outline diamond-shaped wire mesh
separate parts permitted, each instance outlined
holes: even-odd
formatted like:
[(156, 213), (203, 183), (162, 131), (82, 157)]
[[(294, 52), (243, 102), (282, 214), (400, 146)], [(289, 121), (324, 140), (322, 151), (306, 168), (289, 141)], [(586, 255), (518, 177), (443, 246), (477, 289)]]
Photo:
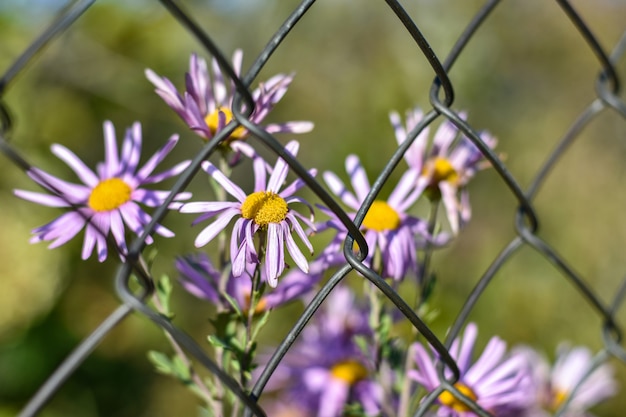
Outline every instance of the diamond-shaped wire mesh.
[[(626, 352), (621, 345), (622, 330), (616, 318), (626, 291), (626, 279), (610, 290), (610, 297), (600, 297), (593, 278), (576, 272), (575, 259), (568, 259), (540, 235), (542, 220), (535, 201), (552, 170), (557, 167), (583, 130), (608, 114), (615, 115), (623, 127), (626, 116), (626, 105), (620, 96), (620, 80), (617, 67), (626, 47), (626, 34), (609, 50), (603, 49), (594, 32), (569, 1), (557, 1), (560, 10), (557, 16), (578, 32), (578, 50), (581, 57), (595, 55), (598, 64), (595, 78), (586, 80), (585, 89), (595, 89), (595, 96), (572, 122), (552, 151), (537, 156), (536, 171), (532, 179), (519, 180), (506, 164), (516, 155), (500, 156), (483, 143), (473, 125), (462, 118), (453, 106), (458, 91), (451, 75), (456, 61), (473, 52), (470, 44), (497, 15), (498, 7), (507, 2), (489, 1), (479, 7), (449, 51), (434, 50), (419, 26), (430, 19), (423, 15), (414, 21), (399, 1), (385, 0), (386, 6), (413, 41), (413, 49), (402, 52), (405, 59), (428, 62), (434, 79), (430, 86), (418, 86), (407, 95), (428, 96), (431, 107), (422, 122), (408, 135), (413, 138), (435, 121), (449, 120), (473, 142), (491, 163), (499, 178), (501, 193), (508, 193), (517, 201), (514, 216), (515, 235), (504, 245), (478, 280), (454, 319), (445, 339), (440, 339), (385, 280), (361, 262), (359, 255), (350, 250), (345, 251), (346, 265), (328, 280), (306, 308), (277, 349), (249, 395), (245, 393), (234, 379), (219, 368), (196, 341), (148, 306), (145, 301), (154, 290), (154, 280), (140, 260), (145, 247), (144, 240), (167, 214), (167, 207), (175, 194), (185, 189), (199, 170), (201, 165), (234, 130), (236, 125), (222, 131), (204, 145), (172, 188), (172, 195), (165, 204), (155, 210), (153, 219), (143, 236), (129, 245), (129, 255), (115, 274), (115, 287), (122, 303), (67, 358), (42, 386), (21, 412), (23, 417), (36, 415), (89, 356), (101, 340), (132, 313), (143, 315), (167, 332), (185, 351), (210, 372), (219, 376), (248, 408), (248, 413), (260, 416), (265, 415), (257, 403), (269, 378), (284, 355), (323, 301), (349, 272), (356, 270), (383, 293), (440, 354), (446, 367), (458, 373), (457, 366), (446, 350), (462, 328), (495, 276), (505, 268), (505, 264), (529, 247), (558, 269), (561, 286), (574, 286), (579, 292), (578, 302), (592, 306), (588, 313), (596, 316), (605, 354), (626, 363)], [(307, 0), (294, 7), (291, 13), (268, 39), (265, 47), (240, 78), (236, 76), (217, 39), (224, 39), (224, 34), (212, 32), (211, 25), (201, 24), (174, 0), (161, 0), (162, 5), (179, 23), (181, 28), (193, 35), (236, 84), (237, 91), (233, 108), (235, 119), (254, 135), (250, 140), (285, 159), (294, 173), (305, 181), (310, 190), (339, 217), (350, 232), (345, 248), (351, 248), (355, 242), (362, 248), (368, 246), (359, 231), (332, 196), (307, 172), (308, 168), (289, 155), (279, 141), (258, 126), (248, 121), (245, 112), (237, 111), (246, 103), (251, 108), (251, 86), (266, 66), (280, 59), (280, 47), (289, 41), (292, 32), (308, 18), (314, 19), (313, 0)], [(38, 65), (34, 57), (48, 45), (58, 47), (60, 33), (66, 30), (70, 32), (82, 16), (96, 1), (74, 1), (60, 12), (54, 20), (8, 67), (0, 80), (0, 96), (4, 97), (6, 88), (21, 81), (16, 78), (26, 71), (27, 64)], [(20, 125), (28, 122), (25, 117), (13, 121), (11, 100), (1, 99), (0, 104), (0, 148), (8, 160), (25, 172), (31, 169), (29, 150), (21, 144)], [(359, 225), (371, 203), (390, 177), (410, 145), (408, 141), (395, 150), (380, 173), (355, 220)], [(537, 41), (530, 28), (532, 22), (510, 22), (510, 31), (528, 31), (529, 43)], [(438, 395), (431, 395), (422, 405), (417, 415), (424, 415)], [(131, 273), (140, 278), (141, 288), (132, 289)], [(614, 196), (597, 196), (592, 191), (587, 194), (598, 200), (610, 199)], [(353, 4), (354, 8), (372, 7), (374, 2)], [(472, 408), (478, 415), (490, 415), (476, 405)], [(444, 380), (441, 389), (456, 390), (449, 382)], [(620, 219), (609, 219), (614, 228), (620, 228)], [(342, 116), (359, 122), (360, 114)], [(461, 97), (470, 110), (472, 101)], [(5, 196), (3, 206), (14, 203)], [(558, 108), (558, 97), (550, 97)], [(341, 68), (332, 68), (332, 73), (340, 73)], [(539, 81), (532, 88), (542, 88)], [(341, 138), (330, 138), (338, 144)], [(521, 60), (513, 65), (526, 65)], [(583, 88), (576, 84), (568, 88)], [(485, 87), (482, 94), (490, 94)]]

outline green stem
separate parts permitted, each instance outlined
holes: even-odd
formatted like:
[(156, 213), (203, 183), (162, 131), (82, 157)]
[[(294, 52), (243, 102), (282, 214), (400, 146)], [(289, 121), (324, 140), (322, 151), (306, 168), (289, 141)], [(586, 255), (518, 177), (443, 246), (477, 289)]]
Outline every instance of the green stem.
[[(182, 361), (189, 370), (191, 379), (196, 389), (190, 389), (197, 395), (214, 411), (215, 415), (220, 415), (222, 411), (220, 405), (214, 399), (212, 394), (200, 377), (195, 371), (190, 360), (177, 342), (168, 332), (164, 332), (175, 353)], [(156, 294), (152, 294), (152, 300), (158, 312), (162, 314), (167, 314)]]
[[(377, 372), (379, 367), (381, 358), (380, 356), (381, 352), (381, 347), (383, 342), (383, 337), (380, 333), (381, 327), (381, 323), (380, 319), (382, 312), (382, 301), (380, 297), (380, 293), (375, 286), (368, 282), (366, 282), (368, 296), (370, 301), (370, 317), (369, 322), (370, 326), (374, 332), (374, 352), (376, 352), (375, 362)], [(374, 248), (375, 252), (372, 259), (372, 269), (381, 275), (382, 272), (382, 259), (380, 251), (376, 248)]]
[(245, 389), (248, 382), (247, 374), (251, 372), (252, 358), (252, 348), (255, 341), (253, 335), (253, 322), (260, 299), (261, 273), (259, 264), (255, 269), (253, 274), (251, 286), (250, 301), (247, 312), (246, 331), (245, 335), (246, 339), (244, 354), (247, 363), (242, 365), (241, 373), (242, 385)]
[[(386, 379), (382, 373), (390, 371), (388, 367), (383, 366), (383, 362), (387, 359), (384, 353), (384, 347), (390, 343), (388, 323), (383, 325), (381, 319), (384, 315), (388, 315), (385, 308), (383, 294), (372, 284), (366, 281), (366, 290), (370, 303), (370, 314), (369, 323), (370, 327), (373, 331), (374, 337), (375, 367), (376, 379), (380, 385), (386, 391), (390, 391), (391, 387), (387, 386)], [(382, 254), (380, 250), (376, 249), (372, 261), (372, 269), (382, 276), (383, 267), (382, 262)], [(384, 396), (386, 400), (381, 406), (386, 414), (393, 415), (393, 406), (389, 401), (392, 397), (391, 392), (386, 392)]]
[(412, 353), (411, 344), (407, 349), (404, 366), (404, 372), (402, 372), (402, 387), (400, 395), (398, 411), (398, 417), (409, 417), (409, 413), (411, 398), (411, 382), (407, 376), (407, 374), (412, 368)]
[[(429, 242), (427, 242), (425, 247), (421, 271), (419, 281), (421, 283), (419, 292), (416, 294), (416, 298), (414, 308), (416, 310), (425, 302), (425, 289), (429, 287), (431, 278), (430, 270), (429, 272), (434, 246)], [(428, 232), (429, 236), (433, 237), (437, 226), (437, 220), (439, 205), (439, 200), (431, 202), (429, 218)]]

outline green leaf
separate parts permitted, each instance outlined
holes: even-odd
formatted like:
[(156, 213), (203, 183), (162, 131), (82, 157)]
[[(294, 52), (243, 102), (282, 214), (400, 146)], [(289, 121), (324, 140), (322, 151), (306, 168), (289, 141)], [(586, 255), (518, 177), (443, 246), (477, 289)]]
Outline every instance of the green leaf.
[(382, 341), (383, 340), (387, 340), (389, 336), (393, 323), (392, 319), (390, 314), (382, 314), (382, 311), (381, 313), (380, 322), (378, 331), (381, 336)]
[(422, 293), (421, 299), (422, 303), (427, 302), (433, 293), (437, 279), (437, 276), (435, 272), (432, 272), (429, 276), (425, 283)]
[(341, 416), (360, 417), (365, 417), (366, 415), (362, 405), (357, 403), (352, 403), (345, 405)]
[(174, 374), (174, 366), (168, 356), (160, 352), (150, 350), (147, 355), (150, 361), (154, 365), (157, 372), (167, 375), (171, 375)]
[(204, 407), (200, 407), (198, 411), (198, 417), (214, 417), (213, 415), (208, 409)]
[(360, 351), (366, 355), (369, 355), (371, 351), (371, 348), (369, 344), (369, 340), (366, 337), (362, 335), (355, 335), (353, 339), (355, 343), (360, 350)]
[(257, 337), (259, 332), (267, 323), (268, 322), (271, 311), (272, 310), (268, 310), (261, 314), (261, 315), (256, 324), (253, 328), (251, 336), (252, 340), (256, 340)]
[(434, 322), (441, 313), (439, 309), (434, 308), (433, 309), (429, 303), (423, 303), (419, 308), (417, 312), (419, 316), (424, 322), (428, 324)]
[(176, 355), (173, 360), (173, 367), (175, 374), (181, 381), (185, 382), (191, 380), (191, 371), (189, 366), (183, 359)]
[(167, 275), (163, 275), (160, 279), (157, 284), (157, 291), (158, 291), (163, 294), (168, 296), (171, 294), (173, 287), (171, 283), (171, 281)]
[(252, 375), (251, 371), (244, 371), (243, 373), (243, 377), (248, 381), (250, 381), (252, 379)]
[(233, 359), (231, 362), (231, 366), (232, 368), (235, 372), (239, 372), (241, 370), (241, 366), (238, 359), (234, 358)]
[(235, 337), (237, 332), (237, 316), (232, 312), (220, 312), (215, 318), (210, 320), (210, 323), (214, 326), (216, 335), (223, 340), (229, 340)]
[[(245, 318), (243, 312), (238, 304), (238, 302), (231, 296), (225, 292), (221, 292), (220, 295), (224, 297), (227, 301), (233, 310), (237, 317), (244, 321)], [(232, 313), (227, 313), (230, 314)]]
[(170, 299), (173, 287), (169, 278), (167, 275), (163, 275), (157, 282), (156, 289), (156, 294), (161, 305), (161, 313), (170, 319), (174, 316), (170, 309)]
[(207, 338), (208, 341), (212, 346), (228, 350), (233, 350), (229, 343), (225, 341), (214, 335), (209, 335)]
[(390, 339), (383, 347), (382, 355), (388, 363), (392, 369), (401, 369), (404, 365), (404, 361), (406, 349), (400, 346), (397, 339)]
[(246, 359), (247, 362), (250, 363), (252, 362), (252, 358), (254, 357), (257, 346), (258, 346), (256, 342), (252, 342), (250, 345), (249, 351), (247, 355), (242, 355), (243, 358)]
[(155, 246), (151, 246), (150, 249), (145, 252), (145, 254), (144, 258), (149, 268), (151, 268), (154, 263), (155, 259), (157, 258), (158, 252), (158, 248)]

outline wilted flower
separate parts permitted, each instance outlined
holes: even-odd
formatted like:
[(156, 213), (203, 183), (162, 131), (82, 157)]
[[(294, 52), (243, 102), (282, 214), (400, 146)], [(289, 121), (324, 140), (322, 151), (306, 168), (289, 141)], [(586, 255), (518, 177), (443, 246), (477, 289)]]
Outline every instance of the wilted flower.
[[(454, 385), (458, 390), (485, 410), (495, 415), (514, 415), (514, 412), (525, 409), (532, 399), (532, 386), (527, 361), (520, 355), (505, 356), (506, 343), (497, 337), (492, 337), (478, 360), (472, 363), (472, 355), (477, 333), (477, 326), (470, 322), (466, 328), (462, 339), (456, 338), (450, 348), (450, 353), (460, 369), (460, 378)], [(429, 392), (440, 386), (436, 365), (438, 359), (431, 356), (421, 344), (415, 342), (412, 346), (416, 368), (408, 373), (409, 377), (419, 383)], [(441, 417), (471, 417), (476, 415), (465, 403), (448, 391), (443, 391), (436, 400), (440, 406), (437, 415)], [(452, 373), (446, 369), (445, 376), (451, 379)]]
[(315, 417), (315, 415), (310, 411), (303, 409), (301, 405), (300, 405), (295, 402), (286, 402), (282, 400), (278, 400), (274, 399), (275, 400), (268, 402), (270, 403), (263, 404), (263, 408), (267, 416), (278, 417)]
[(335, 288), (328, 298), (305, 329), (279, 366), (270, 383), (275, 388), (283, 386), (288, 388), (287, 397), (291, 404), (298, 404), (302, 410), (318, 417), (341, 417), (345, 406), (352, 404), (359, 404), (367, 416), (379, 415), (383, 391), (373, 376), (374, 368), (372, 358), (367, 357), (355, 343), (355, 336), (369, 337), (371, 333), (368, 324), (368, 312), (355, 302), (355, 296), (349, 288), (340, 286)]
[[(137, 235), (141, 235), (151, 218), (137, 203), (152, 207), (156, 207), (162, 205), (170, 192), (144, 189), (145, 185), (157, 183), (180, 173), (188, 166), (189, 161), (185, 161), (166, 171), (152, 175), (154, 170), (173, 148), (178, 140), (178, 135), (173, 135), (161, 149), (154, 154), (142, 168), (138, 169), (142, 142), (140, 123), (135, 123), (126, 133), (119, 156), (113, 123), (106, 121), (104, 125), (105, 161), (97, 166), (97, 172), (93, 172), (71, 151), (59, 144), (51, 145), (52, 152), (72, 169), (84, 185), (66, 182), (37, 168), (30, 169), (28, 174), (34, 181), (55, 195), (19, 190), (13, 191), (17, 196), (36, 203), (52, 207), (65, 207), (73, 209), (50, 223), (33, 230), (34, 235), (30, 242), (53, 241), (49, 247), (54, 248), (65, 244), (85, 227), (85, 237), (82, 252), (82, 258), (87, 259), (97, 244), (98, 260), (102, 262), (107, 258), (107, 237), (110, 231), (122, 256), (126, 254), (125, 225)], [(154, 232), (165, 237), (172, 237), (174, 233), (158, 224)], [(189, 192), (176, 195), (176, 201), (190, 198)], [(145, 243), (152, 243), (152, 238), (148, 236)]]
[[(423, 220), (409, 215), (405, 212), (417, 200), (418, 194), (412, 192), (418, 175), (418, 171), (407, 171), (387, 200), (377, 199), (371, 205), (361, 225), (369, 250), (368, 256), (365, 261), (370, 265), (376, 251), (380, 252), (381, 258), (382, 276), (400, 280), (410, 271), (417, 271), (417, 240), (431, 240), (428, 236), (428, 223)], [(339, 178), (333, 172), (324, 172), (324, 179), (331, 191), (340, 198), (347, 206), (356, 211), (360, 208), (371, 188), (366, 173), (357, 156), (349, 155), (346, 160), (346, 171), (350, 176), (350, 180), (355, 193), (350, 192)], [(331, 227), (340, 231), (326, 250), (338, 261), (343, 261), (343, 243), (347, 234), (347, 229), (342, 225), (329, 210), (323, 210), (331, 216), (331, 220), (321, 227), (320, 230)], [(355, 211), (348, 214), (354, 219)]]
[[(256, 234), (260, 234), (265, 250), (265, 275), (270, 286), (276, 287), (278, 278), (283, 272), (286, 264), (284, 246), (300, 269), (308, 273), (308, 262), (296, 244), (291, 234), (294, 230), (312, 253), (313, 249), (304, 230), (299, 221), (314, 229), (312, 208), (309, 203), (293, 194), (305, 184), (303, 180), (298, 179), (280, 191), (284, 184), (289, 168), (285, 161), (279, 158), (266, 183), (266, 162), (258, 155), (253, 158), (255, 177), (255, 191), (248, 195), (207, 160), (202, 164), (202, 168), (231, 195), (236, 198), (236, 202), (217, 201), (185, 203), (179, 211), (186, 213), (202, 213), (194, 223), (200, 222), (217, 216), (216, 220), (199, 233), (195, 241), (196, 248), (204, 246), (220, 233), (230, 222), (233, 218), (237, 217), (231, 237), (230, 252), (232, 263), (232, 274), (236, 277), (242, 275), (247, 265), (261, 262), (252, 237)], [(310, 219), (291, 209), (289, 205), (296, 202), (303, 203), (310, 209), (311, 215)], [(295, 156), (300, 145), (295, 141), (291, 141), (285, 147), (286, 151)]]
[[(224, 293), (237, 303), (237, 307), (242, 311), (247, 311), (250, 307), (253, 268), (249, 267), (240, 277), (233, 277), (229, 270), (220, 271), (214, 267), (207, 255), (203, 253), (176, 258), (176, 267), (180, 275), (180, 282), (187, 291), (199, 298), (207, 300), (227, 311), (233, 309), (224, 295)], [(260, 299), (255, 307), (255, 313), (260, 313), (300, 298), (310, 292), (321, 277), (323, 270), (317, 266), (319, 264), (312, 263), (310, 276), (297, 269), (290, 271), (281, 281), (281, 286), (273, 290), (264, 292)], [(265, 281), (265, 274), (261, 270), (261, 281)]]
[[(417, 182), (417, 192), (425, 191), (433, 200), (442, 200), (452, 232), (456, 234), (462, 226), (471, 219), (471, 207), (469, 201), (469, 194), (466, 186), (477, 171), (490, 165), (478, 148), (468, 139), (460, 134), (456, 126), (449, 121), (445, 121), (436, 132), (430, 147), (428, 147), (429, 127), (424, 128), (418, 135), (405, 154), (405, 158), (410, 168), (420, 172), (420, 176)], [(399, 145), (407, 139), (408, 133), (413, 130), (423, 118), (422, 110), (416, 108), (407, 112), (406, 127), (402, 125), (399, 114), (395, 112), (390, 113), (390, 118)], [(497, 140), (487, 132), (482, 132), (479, 137), (490, 149), (495, 147)], [(465, 119), (466, 115), (462, 113), (461, 118)]]
[[(156, 91), (171, 108), (177, 112), (190, 128), (203, 138), (210, 139), (225, 126), (233, 120), (232, 104), (235, 90), (234, 83), (225, 81), (221, 70), (216, 60), (212, 60), (213, 79), (210, 77), (206, 61), (192, 53), (190, 60), (190, 71), (185, 75), (186, 85), (186, 90), (181, 96), (171, 81), (164, 77), (160, 77), (150, 69), (146, 69), (146, 76), (156, 87)], [(253, 123), (258, 124), (262, 122), (275, 105), (284, 95), (294, 76), (280, 74), (271, 78), (251, 93), (256, 107), (248, 119)], [(268, 133), (305, 133), (311, 131), (313, 127), (312, 122), (299, 121), (279, 124), (269, 124), (263, 127)], [(236, 50), (233, 56), (233, 69), (238, 77), (240, 76), (243, 54), (241, 50)], [(233, 131), (230, 136), (231, 140), (243, 139), (248, 135), (248, 131), (241, 126)]]
[(617, 384), (613, 375), (613, 369), (609, 364), (605, 363), (592, 370), (593, 358), (590, 350), (585, 347), (571, 347), (563, 343), (557, 350), (557, 356), (554, 366), (550, 367), (546, 358), (530, 348), (520, 348), (519, 353), (527, 358), (532, 369), (536, 396), (536, 403), (523, 417), (547, 417), (564, 407), (563, 417), (591, 417), (587, 410), (617, 393)]

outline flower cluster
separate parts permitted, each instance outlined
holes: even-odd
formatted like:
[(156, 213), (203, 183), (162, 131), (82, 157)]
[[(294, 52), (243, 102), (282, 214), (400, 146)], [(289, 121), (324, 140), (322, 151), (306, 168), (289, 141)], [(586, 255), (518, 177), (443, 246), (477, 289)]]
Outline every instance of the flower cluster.
[[(204, 59), (192, 54), (182, 94), (170, 80), (146, 69), (146, 75), (158, 94), (196, 134), (206, 140), (222, 138), (217, 162), (206, 159), (199, 165), (215, 192), (210, 196), (148, 188), (176, 176), (191, 166), (187, 159), (159, 173), (153, 173), (179, 141), (175, 134), (140, 167), (142, 136), (139, 122), (127, 129), (119, 150), (113, 123), (104, 122), (104, 160), (93, 171), (65, 146), (54, 144), (51, 151), (71, 168), (81, 183), (68, 182), (34, 167), (27, 174), (49, 193), (15, 190), (15, 196), (46, 206), (63, 208), (68, 211), (49, 223), (33, 230), (32, 242), (51, 241), (50, 248), (62, 246), (85, 229), (82, 256), (86, 260), (96, 249), (98, 261), (105, 261), (111, 248), (124, 260), (128, 254), (127, 231), (141, 238), (145, 244), (153, 243), (153, 236), (174, 237), (174, 233), (154, 219), (147, 208), (164, 207), (180, 213), (197, 215), (191, 225), (203, 224), (194, 241), (198, 253), (178, 256), (174, 263), (180, 285), (189, 293), (209, 303), (215, 310), (208, 342), (218, 364), (237, 379), (243, 390), (249, 390), (267, 355), (257, 353), (258, 335), (274, 310), (294, 301), (308, 301), (325, 278), (347, 262), (347, 257), (363, 255), (362, 264), (378, 277), (377, 285), (399, 286), (403, 281), (416, 288), (415, 311), (428, 311), (434, 279), (429, 261), (434, 251), (452, 241), (471, 219), (468, 185), (478, 171), (490, 165), (480, 149), (494, 149), (497, 140), (487, 132), (480, 132), (478, 146), (449, 121), (443, 121), (431, 138), (429, 125), (415, 132), (425, 119), (420, 109), (409, 109), (404, 123), (397, 112), (390, 113), (391, 129), (399, 146), (412, 141), (404, 155), (407, 165), (388, 194), (374, 195), (371, 179), (357, 154), (348, 155), (345, 161), (346, 181), (330, 170), (320, 175), (330, 193), (347, 208), (347, 224), (343, 215), (304, 198), (305, 178), (289, 179), (289, 161), (298, 155), (300, 143), (289, 139), (282, 154), (269, 162), (248, 140), (255, 129), (234, 119), (235, 112), (247, 115), (247, 121), (271, 134), (311, 132), (314, 124), (303, 121), (262, 124), (293, 82), (293, 75), (275, 75), (252, 92), (253, 108), (233, 109), (237, 85), (213, 59), (210, 72)], [(478, 334), (477, 325), (471, 322), (448, 350), (458, 367), (458, 377), (443, 363), (437, 351), (414, 335), (408, 341), (395, 334), (400, 317), (375, 287), (365, 280), (361, 294), (344, 282), (337, 285), (296, 340), (272, 376), (268, 388), (279, 392), (279, 400), (267, 405), (273, 414), (325, 417), (358, 416), (409, 416), (418, 410), (442, 417), (473, 417), (482, 411), (498, 417), (544, 417), (556, 412), (567, 417), (586, 417), (591, 406), (617, 393), (610, 365), (594, 363), (587, 348), (560, 347), (552, 369), (544, 357), (527, 347), (507, 351), (507, 343), (494, 335), (479, 355), (474, 355)], [(210, 416), (240, 409), (218, 378), (203, 380), (190, 369), (183, 350), (174, 344), (174, 359), (164, 354), (151, 355), (159, 371), (175, 376), (203, 400)], [(163, 317), (174, 317), (169, 310), (170, 280), (162, 279), (151, 301)], [(231, 62), (235, 76), (241, 76), (242, 51), (236, 51)], [(314, 246), (325, 237), (328, 243), (315, 252)], [(315, 177), (318, 170), (309, 168), (308, 177)], [(352, 253), (343, 246), (352, 240)], [(239, 184), (235, 178), (250, 178)]]
[(271, 383), (271, 389), (285, 388), (286, 392), (283, 401), (301, 410), (306, 410), (307, 414), (322, 417), (340, 416), (347, 404), (358, 403), (367, 415), (377, 415), (381, 410), (383, 389), (373, 376), (375, 364), (371, 355), (359, 348), (355, 340), (359, 337), (366, 339), (371, 338), (371, 330), (368, 325), (367, 310), (357, 303), (355, 295), (349, 288), (341, 286), (336, 288), (310, 324), (305, 329), (300, 337), (299, 342), (285, 357)]
[[(439, 393), (433, 405), (438, 417), (478, 417), (473, 405), (496, 417), (548, 417), (558, 410), (568, 417), (591, 417), (587, 409), (615, 394), (617, 388), (611, 367), (606, 363), (594, 368), (592, 355), (586, 347), (561, 347), (557, 352), (557, 359), (552, 369), (542, 355), (527, 347), (520, 347), (507, 352), (506, 343), (498, 337), (492, 337), (480, 355), (474, 354), (478, 332), (476, 324), (470, 322), (462, 336), (454, 340), (449, 351), (460, 371), (459, 379), (452, 384), (461, 395), (443, 388), (438, 368), (440, 360), (435, 350), (418, 342), (412, 344), (407, 350), (409, 366), (404, 384), (409, 384), (412, 397), (421, 391), (423, 397), (437, 389)], [(355, 405), (364, 416), (397, 416), (401, 393), (394, 390), (394, 376), (374, 377), (384, 367), (376, 360), (376, 352), (372, 350), (372, 330), (368, 322), (368, 309), (358, 304), (357, 296), (350, 288), (341, 286), (331, 295), (279, 367), (271, 384), (271, 389), (282, 389), (284, 393), (279, 402), (267, 403), (268, 410), (276, 410), (292, 408), (307, 416), (341, 417)], [(442, 377), (449, 382), (454, 375), (444, 365)]]

